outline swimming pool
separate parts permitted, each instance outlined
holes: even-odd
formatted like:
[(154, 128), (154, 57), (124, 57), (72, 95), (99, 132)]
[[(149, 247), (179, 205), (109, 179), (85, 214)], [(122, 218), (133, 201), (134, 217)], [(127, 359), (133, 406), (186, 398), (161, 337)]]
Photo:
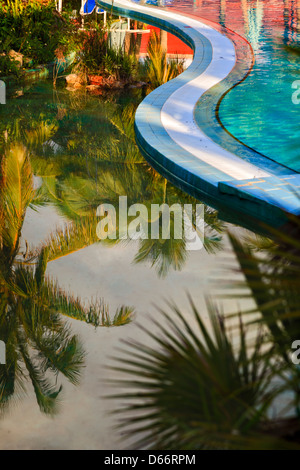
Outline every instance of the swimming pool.
[(252, 46), (255, 58), (255, 62), (247, 79), (229, 92), (220, 103), (219, 114), (222, 123), (231, 134), (245, 144), (272, 159), (297, 171), (300, 171), (300, 152), (299, 148), (300, 134), (299, 120), (300, 116), (300, 104), (293, 104), (292, 94), (296, 91), (292, 84), (300, 78), (299, 42), (300, 38), (299, 26), (300, 18), (300, 11), (299, 2), (271, 0), (221, 0), (205, 1), (173, 0), (165, 3), (169, 7), (211, 20), (233, 30), (247, 39)]
[[(201, 18), (185, 9), (173, 12), (161, 8), (157, 9), (125, 0), (114, 2), (113, 7), (109, 1), (99, 0), (98, 4), (107, 9), (113, 8), (114, 12), (123, 16), (145, 21), (172, 32), (183, 40), (194, 49), (194, 60), (191, 66), (180, 76), (156, 90), (142, 102), (137, 111), (135, 125), (137, 141), (142, 152), (151, 165), (172, 181), (189, 191), (193, 191), (200, 199), (208, 195), (253, 217), (264, 220), (270, 224), (279, 225), (286, 213), (299, 214), (299, 200), (294, 190), (299, 187), (299, 177), (296, 171), (286, 164), (264, 155), (260, 149), (255, 149), (235, 136), (223, 123), (221, 117), (221, 108), (224, 96), (229, 96), (231, 89), (246, 81), (256, 58), (250, 43), (239, 34), (223, 26), (222, 21), (217, 22)], [(255, 129), (247, 126), (247, 131), (251, 132), (255, 135)], [(259, 121), (251, 107), (249, 112)], [(233, 122), (239, 122), (236, 115)]]
[[(34, 391), (25, 377), (19, 377), (19, 389), (15, 388), (15, 375), (6, 382), (4, 407), (18, 394), (22, 406), (16, 407), (0, 423), (0, 448), (99, 448), (103, 449), (122, 448), (125, 438), (111, 429), (111, 422), (106, 413), (119, 403), (115, 399), (110, 406), (102, 397), (116, 392), (105, 384), (103, 378), (117, 379), (119, 374), (105, 371), (121, 340), (129, 336), (144, 339), (135, 321), (120, 328), (95, 328), (76, 315), (78, 303), (89, 304), (95, 299), (104, 298), (111, 313), (121, 305), (134, 306), (137, 320), (144, 325), (152, 318), (159, 323), (151, 331), (161, 330), (162, 324), (152, 301), (164, 308), (164, 298), (171, 299), (184, 309), (186, 305), (186, 290), (190, 293), (201, 311), (202, 318), (207, 321), (208, 315), (204, 300), (212, 279), (220, 285), (220, 276), (227, 283), (229, 263), (236, 271), (229, 274), (238, 280), (238, 263), (227, 238), (222, 236), (227, 227), (210, 207), (205, 206), (205, 220), (206, 250), (188, 252), (182, 240), (132, 240), (127, 243), (96, 243), (95, 225), (91, 233), (84, 221), (95, 216), (97, 206), (103, 202), (115, 203), (119, 195), (126, 195), (131, 202), (154, 203), (188, 203), (196, 201), (163, 178), (146, 163), (135, 145), (133, 125), (134, 110), (144, 97), (141, 88), (111, 95), (92, 96), (83, 91), (74, 93), (57, 84), (56, 89), (49, 80), (26, 86), (20, 86), (1, 109), (0, 134), (0, 150), (16, 157), (25, 150), (35, 176), (34, 183), (39, 188), (34, 207), (29, 207), (20, 225), (20, 252), (16, 254), (17, 259), (7, 263), (7, 251), (1, 250), (1, 270), (25, 265), (23, 273), (31, 273), (30, 260), (47, 245), (52, 250), (46, 274), (54, 279), (62, 293), (69, 293), (72, 309), (68, 313), (69, 332), (80, 336), (87, 356), (81, 385), (75, 388), (64, 378), (54, 381), (58, 388), (61, 382), (64, 388), (63, 402), (59, 414), (50, 420), (39, 412)], [(11, 282), (8, 287), (11, 303), (18, 297), (20, 317), (38, 296), (29, 294), (24, 301)], [(78, 229), (64, 239), (59, 229), (68, 227), (74, 223)], [(226, 312), (232, 313), (237, 304), (235, 298), (224, 306)], [(13, 362), (16, 346), (15, 341), (8, 351), (8, 359)], [(43, 315), (47, 314), (48, 299), (43, 296)], [(1, 325), (1, 338), (7, 333), (5, 321)], [(235, 228), (240, 239), (246, 234), (242, 229)], [(248, 310), (254, 306), (246, 299), (245, 305)], [(13, 322), (10, 330), (13, 334), (18, 324)], [(31, 180), (25, 174), (24, 185), (28, 185)], [(185, 312), (186, 317), (192, 322), (192, 313)], [(25, 341), (34, 347), (29, 334)], [(11, 220), (4, 220), (7, 228), (12, 225)], [(23, 279), (19, 277), (20, 286), (24, 287)], [(43, 316), (39, 321), (38, 326), (43, 326)], [(58, 228), (59, 237), (53, 236)], [(44, 367), (39, 370), (43, 378)]]

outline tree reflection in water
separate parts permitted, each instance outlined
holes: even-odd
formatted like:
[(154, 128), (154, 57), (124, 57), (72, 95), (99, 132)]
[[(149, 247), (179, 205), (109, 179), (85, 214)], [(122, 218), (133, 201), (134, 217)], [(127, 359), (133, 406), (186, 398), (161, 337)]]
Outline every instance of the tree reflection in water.
[(57, 375), (62, 374), (73, 384), (78, 384), (84, 361), (84, 351), (79, 339), (71, 330), (59, 313), (55, 296), (50, 284), (45, 277), (48, 253), (48, 249), (42, 249), (38, 255), (34, 264), (30, 265), (23, 264), (22, 257), (19, 252), (21, 231), (26, 210), (29, 205), (34, 206), (41, 203), (39, 191), (33, 189), (33, 175), (27, 150), (20, 144), (8, 148), (1, 161), (0, 236), (0, 326), (1, 338), (6, 344), (6, 365), (0, 367), (0, 411), (4, 412), (12, 400), (16, 398), (25, 391), (25, 382), (31, 381), (40, 410), (48, 415), (58, 412), (58, 399), (62, 387), (57, 384)]
[[(58, 212), (70, 222), (68, 232), (61, 232), (58, 240), (57, 234), (49, 240), (51, 260), (62, 254), (67, 254), (99, 241), (96, 235), (96, 210), (100, 204), (109, 203), (118, 208), (119, 196), (127, 196), (128, 206), (137, 203), (142, 203), (150, 209), (151, 204), (195, 204), (199, 202), (169, 183), (149, 166), (139, 152), (135, 142), (134, 127), (134, 117), (136, 106), (142, 97), (143, 91), (137, 89), (121, 99), (114, 97), (99, 99), (82, 94), (72, 95), (57, 91), (51, 104), (49, 115), (38, 115), (33, 118), (33, 125), (22, 134), (32, 154), (31, 159), (35, 175), (42, 177), (41, 190), (45, 199), (56, 207)], [(172, 237), (168, 240), (138, 240), (138, 251), (134, 259), (136, 263), (147, 261), (156, 268), (158, 275), (166, 277), (170, 269), (181, 270), (187, 258), (186, 240), (177, 240)], [(218, 219), (217, 212), (205, 206), (205, 235), (204, 246), (209, 252), (217, 250), (221, 245), (222, 222)], [(119, 241), (111, 240), (105, 243), (113, 244)]]
[[(96, 234), (96, 208), (104, 202), (118, 206), (118, 196), (127, 195), (129, 205), (142, 201), (148, 208), (153, 203), (181, 204), (196, 203), (194, 199), (168, 183), (145, 162), (135, 143), (133, 124), (135, 108), (141, 97), (141, 90), (134, 90), (120, 106), (116, 97), (99, 99), (82, 94), (74, 95), (58, 90), (54, 91), (46, 84), (32, 87), (31, 93), (15, 100), (9, 100), (0, 124), (0, 146), (3, 156), (1, 160), (0, 243), (0, 338), (6, 343), (7, 363), (0, 368), (0, 409), (4, 412), (12, 401), (25, 393), (27, 383), (31, 382), (41, 411), (48, 414), (57, 413), (61, 387), (57, 382), (58, 376), (64, 376), (73, 384), (78, 384), (84, 363), (84, 351), (79, 339), (73, 332), (61, 313), (97, 326), (119, 326), (130, 322), (135, 309), (124, 306), (118, 309), (112, 319), (108, 307), (102, 299), (84, 306), (80, 299), (68, 294), (45, 275), (48, 262), (95, 243), (100, 243)], [(149, 261), (156, 268), (159, 276), (166, 276), (170, 269), (183, 269), (187, 256), (185, 240), (174, 240), (171, 236), (170, 240), (140, 240), (134, 263)], [(37, 248), (26, 246), (26, 253), (21, 253), (21, 232), (27, 208), (37, 209), (46, 204), (52, 205), (66, 219), (66, 228), (56, 231)], [(219, 248), (222, 225), (215, 211), (205, 208), (205, 248), (212, 252)], [(114, 239), (107, 244), (118, 243)]]

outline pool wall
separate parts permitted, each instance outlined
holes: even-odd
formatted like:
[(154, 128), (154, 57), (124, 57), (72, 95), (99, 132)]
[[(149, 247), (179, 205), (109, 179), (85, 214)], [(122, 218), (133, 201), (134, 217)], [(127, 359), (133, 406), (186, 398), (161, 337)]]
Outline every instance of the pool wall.
[[(221, 146), (220, 131), (227, 133), (214, 116), (218, 101), (228, 88), (245, 77), (239, 74), (236, 59), (240, 44), (248, 43), (240, 37), (233, 41), (234, 33), (230, 31), (225, 35), (224, 29), (192, 17), (152, 7), (147, 7), (124, 0), (112, 3), (107, 0), (99, 0), (98, 5), (116, 14), (157, 26), (179, 37), (194, 50), (194, 60), (187, 70), (175, 79), (159, 87), (146, 97), (137, 110), (135, 122), (136, 140), (144, 156), (155, 169), (186, 191), (218, 208), (226, 208), (272, 225), (280, 225), (285, 219), (286, 212), (299, 213), (299, 199), (294, 191), (300, 184), (299, 175), (236, 141), (231, 152)], [(206, 105), (200, 106), (200, 116), (196, 121), (194, 113), (200, 99)], [(249, 68), (252, 62), (251, 56), (249, 60)], [(213, 137), (218, 134), (219, 139)]]

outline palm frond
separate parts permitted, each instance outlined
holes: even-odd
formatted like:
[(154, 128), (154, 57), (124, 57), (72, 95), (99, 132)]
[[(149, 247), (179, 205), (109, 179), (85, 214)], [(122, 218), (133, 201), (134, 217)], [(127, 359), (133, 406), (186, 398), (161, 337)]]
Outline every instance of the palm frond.
[(112, 320), (110, 317), (109, 310), (109, 306), (105, 303), (103, 299), (97, 299), (86, 305), (83, 304), (80, 298), (66, 293), (61, 289), (59, 288), (57, 284), (48, 279), (45, 283), (45, 287), (47, 290), (47, 294), (46, 294), (51, 306), (57, 311), (71, 318), (86, 322), (96, 327), (103, 326), (107, 327), (112, 326), (120, 326), (131, 322), (134, 315), (134, 309), (131, 307), (123, 306), (118, 309), (117, 310)]
[(236, 435), (251, 436), (263, 433), (260, 424), (268, 421), (267, 412), (273, 401), (276, 391), (270, 391), (269, 384), (271, 375), (267, 366), (271, 351), (261, 352), (263, 337), (259, 332), (251, 352), (247, 349), (246, 332), (241, 321), (240, 326), (240, 341), (237, 346), (233, 346), (225, 326), (225, 320), (212, 304), (208, 305), (211, 321), (210, 329), (205, 325), (195, 305), (191, 302), (196, 327), (185, 320), (185, 316), (174, 304), (170, 304), (172, 314), (161, 311), (161, 320), (154, 323), (160, 334), (153, 333), (152, 330), (141, 327), (155, 344), (151, 347), (137, 341), (126, 342), (127, 348), (122, 350), (122, 357), (116, 358), (122, 366), (113, 368), (128, 377), (116, 381), (116, 386), (123, 391), (112, 398), (122, 399), (122, 406), (115, 412), (120, 416), (124, 415), (119, 425), (126, 437), (135, 438), (134, 443), (135, 448), (178, 449), (234, 448)]

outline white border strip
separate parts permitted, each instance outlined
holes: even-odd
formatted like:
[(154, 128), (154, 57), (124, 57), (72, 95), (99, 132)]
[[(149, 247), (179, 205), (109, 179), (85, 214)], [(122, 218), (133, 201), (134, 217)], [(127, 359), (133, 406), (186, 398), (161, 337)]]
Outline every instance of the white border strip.
[[(239, 157), (226, 150), (209, 138), (197, 125), (194, 118), (194, 110), (199, 99), (205, 92), (226, 78), (235, 65), (236, 61), (235, 49), (231, 40), (209, 26), (191, 18), (184, 17), (186, 23), (191, 27), (206, 37), (210, 42), (212, 46), (213, 56), (211, 62), (204, 72), (196, 78), (175, 91), (166, 101), (161, 111), (161, 120), (163, 126), (171, 138), (181, 147), (199, 159), (207, 163), (234, 178), (238, 180), (257, 178), (271, 176), (271, 174), (250, 163), (243, 160)], [(168, 16), (173, 17), (173, 14), (168, 12)], [(178, 15), (174, 15), (174, 19), (178, 19)]]
[[(113, 1), (113, 6), (128, 9), (128, 13), (132, 10), (147, 14), (155, 18), (155, 11), (159, 11), (159, 16), (172, 23), (171, 19), (180, 23), (183, 28), (190, 28), (206, 38), (211, 44), (213, 53), (212, 59), (206, 70), (171, 94), (166, 100), (161, 110), (161, 122), (164, 129), (175, 143), (195, 157), (233, 178), (237, 180), (249, 179), (272, 176), (271, 174), (246, 161), (226, 150), (212, 140), (199, 128), (194, 119), (194, 110), (199, 99), (204, 93), (227, 77), (232, 70), (236, 62), (235, 48), (230, 39), (216, 30), (198, 20), (183, 15), (160, 9), (146, 7), (127, 0)], [(199, 45), (195, 44), (195, 55), (200, 52)], [(191, 173), (195, 172), (196, 168), (188, 168)], [(140, 117), (143, 105), (143, 101), (140, 106)], [(139, 129), (142, 136), (144, 130)], [(185, 33), (188, 34), (188, 29), (184, 29)], [(149, 145), (153, 144), (148, 139)]]

